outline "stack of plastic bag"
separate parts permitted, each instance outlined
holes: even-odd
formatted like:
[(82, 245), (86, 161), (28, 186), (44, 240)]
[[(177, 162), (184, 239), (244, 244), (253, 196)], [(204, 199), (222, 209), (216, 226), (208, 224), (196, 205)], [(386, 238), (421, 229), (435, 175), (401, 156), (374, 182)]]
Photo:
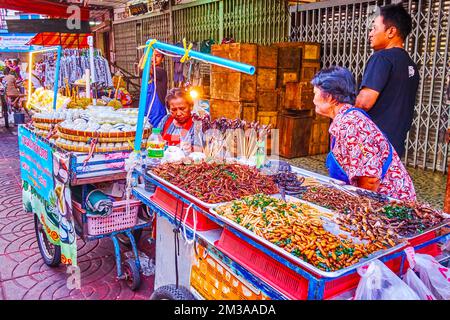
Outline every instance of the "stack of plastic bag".
[[(435, 258), (429, 255), (415, 253), (412, 247), (405, 248), (405, 251), (410, 267), (404, 277), (404, 281), (412, 288), (413, 288), (422, 299), (432, 300), (436, 299), (441, 300), (450, 300), (450, 270), (437, 262)], [(419, 276), (415, 275), (415, 270)]]
[(367, 265), (356, 269), (361, 277), (361, 279), (356, 290), (354, 300), (420, 300), (419, 296), (404, 282), (393, 272), (379, 260), (374, 260)]

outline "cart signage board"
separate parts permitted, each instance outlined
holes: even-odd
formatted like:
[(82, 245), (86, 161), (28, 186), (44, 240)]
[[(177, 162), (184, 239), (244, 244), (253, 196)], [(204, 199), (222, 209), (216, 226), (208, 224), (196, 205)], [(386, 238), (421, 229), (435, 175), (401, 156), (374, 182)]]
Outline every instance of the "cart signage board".
[(35, 189), (37, 193), (47, 201), (50, 201), (49, 197), (54, 189), (53, 170), (52, 150), (50, 145), (37, 138), (36, 135), (27, 130), (22, 126), (20, 126), (18, 131), (19, 139), (19, 149), (21, 168), (21, 176), (22, 180), (26, 181)]

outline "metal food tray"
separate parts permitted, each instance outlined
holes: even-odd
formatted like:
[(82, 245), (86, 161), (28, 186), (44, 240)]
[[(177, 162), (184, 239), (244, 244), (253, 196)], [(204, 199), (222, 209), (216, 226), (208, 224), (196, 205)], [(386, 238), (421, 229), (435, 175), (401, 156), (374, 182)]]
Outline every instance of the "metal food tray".
[(446, 226), (449, 226), (450, 224), (450, 219), (448, 218), (446, 218), (442, 223), (424, 230), (422, 233), (420, 233), (407, 237), (405, 237), (398, 235), (399, 238), (408, 240), (412, 240), (419, 237), (429, 233), (440, 229)]
[(291, 172), (302, 175), (302, 176), (314, 178), (318, 180), (319, 182), (324, 183), (330, 183), (330, 181), (332, 181), (339, 185), (343, 185), (345, 184), (343, 181), (331, 178), (327, 176), (316, 173), (308, 170), (293, 166), (291, 166)]
[[(371, 254), (366, 258), (364, 258), (351, 266), (335, 271), (328, 272), (319, 269), (305, 261), (295, 256), (265, 239), (257, 235), (253, 232), (245, 228), (231, 220), (218, 214), (216, 210), (219, 205), (218, 205), (213, 208), (210, 208), (210, 213), (214, 215), (217, 219), (230, 226), (249, 237), (259, 242), (288, 259), (303, 267), (309, 271), (324, 277), (331, 278), (335, 278), (347, 273), (367, 264), (369, 262), (387, 255), (396, 251), (406, 246), (407, 242), (401, 242), (392, 248), (377, 251)], [(304, 203), (320, 211), (328, 213), (333, 211), (329, 210), (300, 199), (296, 198), (292, 201)], [(324, 221), (324, 228), (328, 231), (333, 233), (332, 228), (339, 227), (335, 223), (323, 217)], [(352, 241), (361, 242), (358, 238), (350, 237)], [(350, 234), (339, 229), (339, 233)], [(231, 201), (220, 205), (227, 205), (233, 201)], [(292, 200), (291, 199), (287, 195), (285, 200)], [(334, 227), (330, 226), (334, 223)]]
[(224, 204), (224, 202), (211, 204), (203, 201), (193, 195), (162, 178), (150, 171), (147, 171), (143, 173), (146, 174), (154, 179), (160, 183), (172, 189), (178, 193), (179, 194), (198, 204), (203, 207), (209, 208), (213, 208), (219, 205)]
[[(411, 240), (424, 235), (433, 231), (435, 231), (450, 224), (450, 215), (444, 213), (445, 219), (442, 223), (427, 229), (426, 229), (421, 233), (416, 234), (408, 237), (406, 237), (399, 235), (398, 236), (400, 239)], [(350, 185), (342, 185), (344, 186), (339, 186), (346, 189), (351, 192), (355, 192), (356, 190), (360, 190), (367, 191), (364, 189), (360, 188)], [(391, 197), (387, 197), (390, 202), (396, 202), (400, 200)], [(325, 186), (335, 188), (339, 190), (335, 185), (326, 183)], [(324, 210), (329, 210), (319, 205), (311, 203), (315, 206)], [(355, 196), (359, 197), (359, 195), (355, 193)], [(298, 199), (304, 201), (304, 200), (297, 198)]]
[[(402, 239), (411, 240), (424, 235), (433, 231), (435, 231), (439, 229), (448, 225), (449, 225), (450, 221), (450, 215), (444, 212), (445, 219), (442, 223), (424, 230), (422, 233), (419, 233), (408, 237), (404, 237), (399, 235), (397, 236)], [(357, 187), (350, 185), (344, 185), (345, 186), (342, 186), (350, 191), (354, 192), (357, 190), (367, 191), (367, 190)], [(390, 202), (397, 202), (402, 200), (390, 197), (387, 197)]]

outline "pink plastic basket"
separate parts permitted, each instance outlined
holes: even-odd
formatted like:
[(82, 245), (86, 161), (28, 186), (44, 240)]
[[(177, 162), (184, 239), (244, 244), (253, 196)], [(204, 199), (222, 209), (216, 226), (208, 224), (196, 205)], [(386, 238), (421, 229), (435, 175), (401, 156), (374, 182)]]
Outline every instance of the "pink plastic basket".
[[(133, 227), (137, 224), (138, 213), (141, 203), (140, 201), (134, 200), (130, 200), (130, 210), (127, 216), (126, 209), (126, 200), (121, 201), (117, 201), (113, 203), (113, 211), (110, 215), (105, 217), (98, 216), (87, 216), (87, 231), (89, 235), (98, 235), (105, 234)], [(74, 202), (74, 209), (78, 213), (85, 214), (85, 212), (78, 203)]]

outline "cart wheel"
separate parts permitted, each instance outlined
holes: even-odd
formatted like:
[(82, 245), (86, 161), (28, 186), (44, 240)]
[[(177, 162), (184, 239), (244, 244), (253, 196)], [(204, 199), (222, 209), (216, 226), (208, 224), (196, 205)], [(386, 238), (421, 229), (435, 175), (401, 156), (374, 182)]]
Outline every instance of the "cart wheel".
[(134, 259), (129, 259), (124, 262), (123, 269), (123, 271), (125, 275), (125, 280), (130, 289), (133, 291), (137, 290), (140, 286), (141, 283), (140, 278), (140, 274)]
[(56, 267), (60, 265), (61, 259), (61, 246), (52, 244), (48, 239), (47, 235), (41, 222), (36, 214), (34, 214), (34, 219), (36, 235), (39, 249), (42, 257), (46, 265), (52, 267)]
[(153, 293), (150, 298), (150, 300), (196, 300), (194, 296), (187, 288), (180, 286), (177, 289), (176, 285), (172, 284), (171, 285), (167, 285), (160, 287), (156, 290)]
[[(129, 238), (126, 234), (121, 233), (116, 236), (120, 243), (124, 245), (128, 248), (131, 248), (131, 242)], [(142, 229), (132, 230), (132, 234), (135, 240), (136, 244), (136, 246), (139, 242), (142, 234)]]

